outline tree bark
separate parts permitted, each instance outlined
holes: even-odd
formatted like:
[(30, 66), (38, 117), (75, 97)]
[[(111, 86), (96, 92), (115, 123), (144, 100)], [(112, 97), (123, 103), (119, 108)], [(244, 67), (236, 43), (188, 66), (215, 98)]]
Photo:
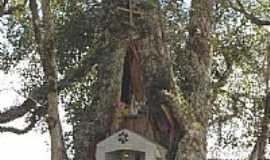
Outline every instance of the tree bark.
[(130, 46), (136, 48), (132, 53), (139, 59), (133, 67), (141, 70), (140, 75), (142, 83), (136, 83), (137, 88), (133, 89), (138, 93), (131, 93), (135, 96), (140, 93), (143, 97), (139, 106), (143, 112), (138, 118), (143, 121), (148, 126), (136, 125), (136, 121), (127, 117), (129, 123), (124, 123), (120, 127), (129, 128), (158, 143), (166, 147), (168, 150), (167, 160), (177, 159), (175, 160), (206, 159), (206, 134), (208, 119), (207, 113), (210, 108), (208, 103), (210, 92), (210, 80), (211, 52), (210, 46), (214, 0), (192, 0), (191, 16), (189, 28), (189, 38), (187, 42), (187, 48), (185, 53), (179, 53), (180, 57), (185, 59), (178, 64), (187, 67), (185, 71), (186, 83), (179, 88), (175, 83), (174, 78), (171, 58), (166, 48), (167, 45), (164, 38), (164, 31), (163, 20), (160, 13), (160, 6), (159, 1), (141, 6), (148, 6), (144, 9), (144, 14), (132, 17), (132, 24), (126, 25), (131, 20), (126, 18), (127, 13), (123, 13), (123, 19), (118, 19), (117, 23), (124, 24), (120, 27), (128, 27), (116, 33), (108, 35), (116, 45), (111, 45), (114, 49), (104, 57), (104, 61), (99, 66), (98, 72), (99, 76), (96, 86), (97, 94), (93, 103), (86, 111), (85, 117), (80, 123), (78, 135), (82, 137), (81, 140), (85, 140), (82, 147), (77, 149), (81, 150), (76, 159), (91, 160), (95, 160), (95, 148), (97, 143), (101, 140), (109, 136), (113, 124), (111, 123), (115, 110), (114, 102), (121, 100), (121, 96), (123, 75), (125, 56), (126, 52)]
[(270, 92), (269, 88), (270, 72), (270, 46), (267, 46), (266, 56), (265, 73), (265, 88), (266, 86), (265, 93), (265, 98), (263, 118), (261, 124), (261, 130), (260, 134), (257, 138), (256, 143), (250, 155), (249, 159), (252, 160), (264, 160), (265, 158), (266, 149), (267, 141), (270, 136), (270, 127), (269, 129), (270, 121)]
[(104, 54), (102, 57), (102, 63), (99, 64), (97, 68), (98, 72), (97, 83), (96, 81), (95, 88), (96, 94), (91, 105), (87, 107), (81, 117), (75, 133), (74, 138), (77, 142), (75, 155), (75, 159), (82, 160), (95, 160), (95, 154), (96, 144), (100, 141), (107, 137), (110, 133), (112, 117), (114, 110), (114, 103), (120, 100), (121, 91), (121, 87), (123, 68), (124, 57), (126, 52), (125, 47), (125, 43), (118, 42), (112, 43), (105, 48), (104, 49)]
[(186, 80), (180, 85), (187, 102), (188, 111), (185, 115), (187, 132), (181, 140), (178, 147), (177, 160), (200, 159), (206, 159), (207, 148), (206, 133), (207, 135), (208, 112), (210, 109), (209, 101), (211, 92), (210, 81), (210, 71), (212, 54), (211, 51), (211, 34), (213, 26), (213, 20), (212, 18), (215, 4), (215, 0), (192, 0), (191, 6), (190, 17), (190, 22), (188, 27), (189, 35), (186, 49), (185, 53), (180, 53), (179, 57), (183, 59), (182, 63), (184, 70), (184, 76)]
[(48, 116), (47, 118), (50, 136), (51, 142), (51, 160), (62, 160), (65, 158), (67, 158), (65, 154), (64, 144), (62, 132), (62, 128), (59, 116), (58, 105), (58, 100), (57, 79), (58, 81), (57, 74), (56, 54), (57, 54), (55, 43), (52, 15), (50, 6), (51, 4), (50, 0), (43, 0), (41, 4), (42, 15), (42, 28), (40, 19), (38, 12), (38, 6), (35, 0), (30, 0), (30, 6), (32, 13), (32, 21), (35, 35), (35, 39), (37, 44), (37, 50), (41, 58), (41, 62), (45, 76), (45, 81), (47, 84), (47, 99), (48, 103), (47, 104), (48, 108), (47, 110)]

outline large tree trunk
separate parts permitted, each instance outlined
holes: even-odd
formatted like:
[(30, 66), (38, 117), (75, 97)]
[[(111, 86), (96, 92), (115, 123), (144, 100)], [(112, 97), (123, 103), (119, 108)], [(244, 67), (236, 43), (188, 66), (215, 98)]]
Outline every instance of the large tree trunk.
[[(182, 84), (180, 88), (175, 84), (171, 58), (166, 48), (167, 45), (164, 40), (164, 32), (163, 21), (160, 12), (159, 2), (143, 4), (143, 15), (138, 11), (133, 15), (122, 10), (113, 12), (118, 14), (117, 22), (111, 26), (126, 27), (121, 29), (116, 33), (107, 34), (111, 39), (107, 42), (112, 44), (108, 52), (105, 51), (103, 63), (98, 66), (98, 78), (96, 86), (97, 95), (94, 99), (92, 106), (87, 109), (78, 129), (78, 133), (77, 137), (81, 137), (83, 144), (75, 159), (86, 160), (95, 160), (95, 148), (97, 143), (108, 136), (112, 133), (122, 128), (127, 128), (136, 132), (166, 147), (169, 151), (167, 157), (168, 160), (177, 159), (177, 160), (188, 159), (206, 159), (206, 135), (209, 105), (208, 100), (210, 87), (209, 82), (210, 58), (210, 35), (212, 24), (211, 17), (214, 5), (213, 0), (206, 1), (202, 0), (193, 0), (189, 30), (189, 37), (186, 52), (178, 55), (185, 60), (177, 63), (182, 66), (187, 67), (185, 71), (186, 84)], [(128, 105), (129, 114), (120, 116), (121, 121), (113, 121), (117, 112), (117, 102), (123, 102)], [(127, 7), (128, 2), (117, 1), (112, 4), (118, 7)], [(110, 26), (108, 30), (116, 28)]]
[[(108, 48), (104, 48), (104, 53), (102, 61), (103, 63), (98, 66), (98, 76), (96, 85), (95, 89), (97, 92), (94, 98), (92, 105), (86, 109), (80, 122), (76, 132), (75, 139), (82, 144), (77, 146), (80, 148), (76, 148), (75, 159), (82, 160), (95, 160), (95, 152), (96, 144), (110, 134), (111, 122), (114, 109), (114, 103), (120, 100), (121, 90), (121, 80), (123, 69), (123, 64), (125, 53), (125, 49), (120, 42), (113, 45), (107, 46)], [(110, 46), (114, 46), (111, 49)]]
[(187, 44), (186, 52), (180, 56), (183, 60), (184, 76), (186, 80), (182, 85), (180, 84), (184, 94), (188, 103), (189, 111), (192, 116), (187, 117), (187, 132), (180, 142), (179, 147), (177, 159), (206, 159), (206, 144), (207, 146), (206, 138), (208, 118), (208, 114), (210, 109), (209, 102), (210, 93), (211, 89), (210, 82), (211, 51), (210, 47), (211, 39), (211, 33), (213, 21), (212, 17), (215, 4), (215, 0), (192, 0), (190, 15), (190, 23), (188, 27), (189, 33), (189, 38)]

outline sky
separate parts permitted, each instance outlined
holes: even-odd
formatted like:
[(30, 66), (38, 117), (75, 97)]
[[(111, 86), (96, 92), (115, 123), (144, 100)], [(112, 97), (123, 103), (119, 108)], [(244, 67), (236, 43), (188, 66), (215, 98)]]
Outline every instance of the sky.
[[(26, 160), (50, 160), (49, 145), (49, 138), (48, 134), (42, 134), (35, 130), (34, 130), (24, 135), (19, 135), (7, 133), (0, 133), (0, 152), (1, 160), (19, 160), (17, 159)], [(20, 103), (24, 99), (19, 95), (14, 91), (20, 89), (21, 85), (20, 77), (15, 73), (7, 75), (0, 71), (0, 110), (2, 111), (9, 106)], [(19, 127), (23, 127), (23, 118), (16, 121), (7, 125), (14, 125)]]

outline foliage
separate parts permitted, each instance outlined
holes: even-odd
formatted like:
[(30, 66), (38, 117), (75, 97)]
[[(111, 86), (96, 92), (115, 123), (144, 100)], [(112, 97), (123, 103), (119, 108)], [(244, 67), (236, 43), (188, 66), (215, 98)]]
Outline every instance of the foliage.
[[(210, 127), (208, 138), (215, 137), (215, 144), (210, 148), (213, 153), (217, 151), (221, 148), (234, 148), (245, 147), (250, 149), (254, 143), (259, 133), (261, 120), (263, 116), (263, 101), (265, 96), (264, 71), (264, 64), (267, 44), (266, 43), (268, 37), (266, 32), (260, 27), (253, 24), (242, 14), (232, 9), (225, 3), (219, 3), (215, 8), (215, 20), (214, 32), (210, 41), (214, 53), (212, 61), (211, 79), (213, 86), (213, 95), (209, 96), (209, 101), (212, 102), (211, 115), (209, 122)], [(54, 2), (53, 7), (56, 32), (58, 69), (60, 79), (68, 75), (72, 69), (81, 66), (81, 62), (90, 56), (101, 54), (100, 48), (111, 47), (107, 43), (117, 39), (128, 27), (119, 22), (122, 17), (118, 17), (110, 11), (110, 7), (104, 5), (105, 2), (97, 2), (93, 0), (85, 0), (81, 1), (71, 0), (67, 1), (59, 0)], [(15, 12), (14, 16), (5, 16), (0, 19), (1, 24), (5, 26), (2, 33), (8, 42), (0, 42), (0, 69), (8, 72), (12, 69), (17, 68), (19, 73), (24, 77), (24, 81), (25, 87), (23, 91), (25, 95), (30, 94), (32, 89), (42, 86), (43, 75), (40, 64), (40, 58), (37, 53), (37, 46), (34, 45), (34, 34), (28, 9), (22, 14)], [(189, 10), (184, 1), (177, 1), (175, 2), (166, 0), (162, 2), (162, 14), (165, 25), (165, 37), (169, 52), (173, 59), (175, 78), (179, 88), (183, 88), (183, 84), (186, 80), (184, 76), (185, 66), (181, 66), (183, 59), (178, 59), (179, 55), (184, 54), (188, 35)], [(78, 125), (82, 120), (81, 113), (91, 106), (95, 92), (95, 88), (97, 72), (96, 68), (93, 68), (84, 78), (61, 91), (62, 103), (65, 109), (67, 119), (67, 123), (71, 124), (73, 128), (71, 135), (75, 132)], [(269, 20), (270, 3), (267, 0), (255, 1), (246, 0), (242, 2), (249, 12)], [(154, 6), (156, 1), (149, 0), (147, 5)], [(108, 38), (106, 34), (109, 32), (116, 37)], [(193, 123), (193, 128), (200, 128), (200, 124)], [(15, 4), (23, 2), (15, 1), (11, 1)], [(240, 132), (237, 128), (242, 128)], [(21, 64), (25, 67), (20, 68)]]

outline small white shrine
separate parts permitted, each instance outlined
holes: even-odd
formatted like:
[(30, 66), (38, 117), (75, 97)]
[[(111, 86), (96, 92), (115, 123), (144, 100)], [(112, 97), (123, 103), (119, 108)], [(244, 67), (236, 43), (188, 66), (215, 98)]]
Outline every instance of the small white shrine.
[(96, 156), (96, 160), (165, 160), (165, 156), (167, 152), (167, 150), (163, 147), (155, 143), (150, 141), (144, 137), (126, 129), (123, 129), (106, 138), (106, 139), (97, 144)]

